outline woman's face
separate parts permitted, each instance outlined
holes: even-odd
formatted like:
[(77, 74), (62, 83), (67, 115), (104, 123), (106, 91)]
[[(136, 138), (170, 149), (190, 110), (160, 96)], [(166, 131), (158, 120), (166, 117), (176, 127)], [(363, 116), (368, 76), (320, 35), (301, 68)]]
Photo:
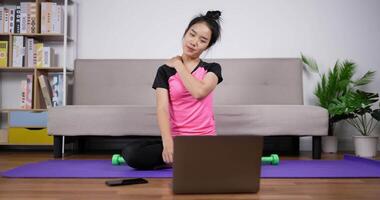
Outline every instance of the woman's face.
[(183, 54), (193, 58), (197, 58), (201, 55), (204, 50), (206, 50), (211, 38), (211, 31), (208, 27), (204, 22), (200, 22), (202, 23), (197, 23), (191, 26), (186, 33), (183, 39), (183, 43), (182, 46), (183, 50)]

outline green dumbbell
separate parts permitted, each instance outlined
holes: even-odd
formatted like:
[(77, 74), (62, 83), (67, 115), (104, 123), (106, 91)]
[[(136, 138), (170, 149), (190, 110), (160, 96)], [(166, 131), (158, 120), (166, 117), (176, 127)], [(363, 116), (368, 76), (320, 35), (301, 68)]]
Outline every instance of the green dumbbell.
[(278, 155), (276, 154), (272, 154), (268, 157), (262, 157), (261, 160), (263, 164), (265, 164), (278, 165), (280, 161), (280, 159)]
[(112, 165), (121, 165), (126, 163), (123, 157), (119, 154), (114, 154), (112, 157)]

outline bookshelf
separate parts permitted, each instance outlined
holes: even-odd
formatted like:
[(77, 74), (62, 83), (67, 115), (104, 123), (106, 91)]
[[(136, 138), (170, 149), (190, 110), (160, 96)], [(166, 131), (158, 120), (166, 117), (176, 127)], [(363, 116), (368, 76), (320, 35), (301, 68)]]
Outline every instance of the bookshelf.
[[(76, 37), (76, 21), (77, 6), (75, 2), (70, 0), (5, 0), (0, 2), (0, 123), (0, 145), (53, 145), (53, 137), (47, 135), (47, 101), (43, 94), (39, 78), (42, 75), (46, 77), (47, 82), (55, 91), (56, 96), (52, 95), (50, 99), (54, 106), (61, 106), (66, 105), (67, 97), (67, 80), (72, 72), (76, 51), (75, 43)], [(2, 60), (1, 51), (6, 57), (6, 61)], [(1, 47), (2, 42), (7, 44), (5, 49)]]

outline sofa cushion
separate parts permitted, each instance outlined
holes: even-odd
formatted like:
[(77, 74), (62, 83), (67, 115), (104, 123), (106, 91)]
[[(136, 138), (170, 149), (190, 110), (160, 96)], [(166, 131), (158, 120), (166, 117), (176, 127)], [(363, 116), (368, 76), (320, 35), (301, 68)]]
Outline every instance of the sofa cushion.
[(227, 105), (225, 106), (215, 106), (214, 108), (217, 130), (219, 135), (238, 134), (248, 134), (268, 136), (288, 135), (307, 136), (319, 136), (326, 135), (328, 126), (328, 115), (325, 109), (316, 106), (296, 105), (247, 105), (235, 106)]
[[(204, 60), (208, 62), (216, 62), (220, 64), (222, 68), (223, 82), (215, 89), (214, 105), (303, 105), (302, 72), (302, 64), (300, 59), (294, 58), (260, 58), (250, 59), (246, 59), (222, 59)], [(159, 59), (77, 59), (75, 63), (74, 79), (73, 102), (74, 105), (155, 105), (155, 93), (152, 86), (157, 70), (167, 60)]]
[[(293, 105), (242, 105), (238, 106), (224, 105), (216, 105), (214, 109), (216, 124), (218, 135), (242, 134), (265, 135), (263, 136), (276, 135), (294, 135), (305, 136), (303, 135), (315, 136), (326, 135), (327, 131), (328, 119), (327, 113), (325, 109), (315, 106)], [(102, 136), (106, 135), (111, 136), (136, 135), (153, 136), (159, 136), (160, 134), (157, 122), (155, 106), (129, 105), (72, 105), (63, 107), (56, 107), (48, 110), (48, 126), (49, 134), (71, 136), (87, 135)]]
[(105, 136), (140, 135), (152, 136), (159, 135), (159, 131), (156, 117), (155, 106), (129, 105), (131, 106), (125, 105), (121, 106), (117, 105), (70, 105), (62, 107), (55, 107), (48, 110), (48, 128), (49, 134), (57, 135), (76, 136), (84, 135)]

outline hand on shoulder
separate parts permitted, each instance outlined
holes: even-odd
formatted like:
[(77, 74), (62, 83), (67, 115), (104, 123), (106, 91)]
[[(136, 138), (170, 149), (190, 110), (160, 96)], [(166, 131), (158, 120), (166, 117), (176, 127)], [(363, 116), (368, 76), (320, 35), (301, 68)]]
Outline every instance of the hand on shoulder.
[(182, 59), (182, 57), (180, 56), (176, 56), (168, 60), (165, 64), (170, 67), (175, 68), (180, 67), (184, 65)]

